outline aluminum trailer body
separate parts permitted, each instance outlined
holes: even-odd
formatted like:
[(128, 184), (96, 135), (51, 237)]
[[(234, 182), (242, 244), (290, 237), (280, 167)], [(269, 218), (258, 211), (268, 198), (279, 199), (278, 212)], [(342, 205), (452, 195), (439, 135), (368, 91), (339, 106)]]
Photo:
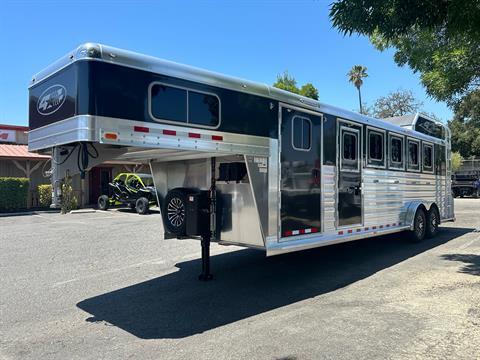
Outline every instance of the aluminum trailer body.
[[(182, 237), (170, 231), (165, 221), (179, 221), (189, 214), (172, 208), (170, 192), (175, 189), (208, 190), (215, 186), (216, 206), (210, 213), (212, 240), (224, 244), (233, 244), (265, 250), (267, 256), (403, 231), (415, 231), (416, 215), (422, 211), (425, 221), (446, 221), (455, 219), (451, 189), (450, 136), (448, 127), (418, 113), (408, 125), (375, 119), (268, 86), (98, 44), (87, 43), (82, 45), (34, 77), (29, 88), (29, 150), (53, 154), (52, 181), (57, 196), (59, 182), (67, 173), (72, 175), (107, 160), (129, 160), (147, 162), (150, 166), (156, 188), (162, 216), (159, 220), (160, 237)], [(88, 146), (94, 146), (100, 156), (88, 160)], [(77, 162), (85, 153), (88, 161)]]

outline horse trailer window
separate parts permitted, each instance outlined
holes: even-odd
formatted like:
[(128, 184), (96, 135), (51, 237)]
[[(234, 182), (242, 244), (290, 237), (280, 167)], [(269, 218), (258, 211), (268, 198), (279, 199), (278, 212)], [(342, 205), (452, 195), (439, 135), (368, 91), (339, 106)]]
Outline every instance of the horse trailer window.
[(153, 83), (150, 88), (150, 114), (153, 119), (159, 121), (188, 123), (198, 127), (217, 128), (220, 123), (221, 106), (219, 97), (214, 94), (207, 93), (174, 86), (167, 85), (160, 83)]
[(428, 172), (433, 172), (433, 146), (428, 144), (422, 144), (423, 146), (423, 171)]
[(187, 90), (156, 83), (152, 86), (150, 93), (151, 98), (150, 103), (151, 114), (155, 119), (179, 122), (187, 122)]
[(368, 151), (367, 164), (370, 166), (385, 167), (384, 158), (384, 134), (383, 132), (367, 129), (367, 143)]
[(390, 160), (389, 167), (391, 168), (402, 169), (404, 168), (403, 161), (403, 138), (397, 136), (391, 135), (390, 140)]
[(342, 136), (342, 141), (341, 148), (342, 146), (341, 167), (342, 170), (359, 171), (358, 150), (359, 150), (358, 143), (358, 134), (344, 129)]
[(292, 120), (292, 142), (293, 148), (297, 150), (306, 151), (310, 150), (311, 146), (312, 127), (310, 119), (303, 117), (298, 116), (294, 116)]
[(189, 123), (211, 127), (216, 127), (219, 123), (220, 103), (219, 98), (213, 95), (189, 91), (188, 94), (188, 113)]
[(408, 170), (419, 171), (420, 171), (419, 156), (419, 142), (414, 140), (408, 140)]

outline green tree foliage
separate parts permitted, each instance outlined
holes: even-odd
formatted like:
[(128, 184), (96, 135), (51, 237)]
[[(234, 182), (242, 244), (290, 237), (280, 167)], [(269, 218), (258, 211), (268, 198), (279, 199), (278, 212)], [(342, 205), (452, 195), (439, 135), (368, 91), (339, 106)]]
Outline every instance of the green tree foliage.
[(317, 100), (319, 96), (318, 91), (313, 85), (314, 84), (308, 83), (304, 84), (301, 88), (298, 88), (296, 79), (287, 72), (289, 71), (285, 71), (282, 75), (277, 75), (277, 81), (272, 85), (275, 87), (287, 91), (307, 97)]
[(391, 92), (387, 95), (379, 98), (375, 101), (374, 107), (368, 111), (375, 117), (380, 118), (385, 118), (405, 115), (414, 113), (418, 112), (423, 103), (416, 100), (413, 94), (410, 90), (402, 90), (401, 89)]
[(480, 156), (480, 90), (477, 90), (465, 97), (455, 108), (454, 118), (448, 123), (452, 134), (452, 150), (460, 153), (465, 158), (469, 158), (473, 156)]
[(462, 155), (458, 152), (452, 152), (451, 157), (452, 167), (452, 171), (456, 171), (461, 167), (463, 159)]
[(364, 113), (362, 104), (361, 93), (361, 87), (363, 84), (363, 79), (367, 77), (368, 77), (367, 70), (367, 68), (361, 65), (354, 65), (348, 73), (347, 75), (349, 79), (349, 83), (350, 82), (357, 88), (359, 100), (359, 107), (360, 113)]
[(399, 66), (407, 65), (420, 74), (421, 80), (429, 95), (436, 99), (454, 104), (474, 90), (480, 85), (480, 10), (479, 1), (467, 0), (445, 0), (441, 1), (419, 0), (404, 1), (392, 0), (338, 0), (331, 5), (330, 16), (335, 27), (345, 34), (356, 33), (369, 36), (374, 44), (380, 51), (390, 47), (395, 49), (394, 59)]

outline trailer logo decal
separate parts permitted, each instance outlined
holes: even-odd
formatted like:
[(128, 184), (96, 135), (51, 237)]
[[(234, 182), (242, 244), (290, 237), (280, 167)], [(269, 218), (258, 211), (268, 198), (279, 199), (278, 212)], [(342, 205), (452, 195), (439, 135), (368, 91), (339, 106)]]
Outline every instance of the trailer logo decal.
[(44, 91), (40, 96), (37, 103), (37, 110), (39, 114), (45, 115), (49, 115), (59, 110), (65, 101), (66, 97), (66, 88), (62, 85), (58, 84), (51, 86)]

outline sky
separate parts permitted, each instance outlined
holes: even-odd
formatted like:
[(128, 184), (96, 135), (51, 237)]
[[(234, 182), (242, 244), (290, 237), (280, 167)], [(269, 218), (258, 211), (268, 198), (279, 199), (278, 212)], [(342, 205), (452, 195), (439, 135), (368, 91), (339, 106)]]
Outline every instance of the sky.
[(377, 98), (397, 89), (411, 90), (417, 99), (423, 102), (423, 110), (435, 114), (444, 121), (450, 120), (452, 113), (445, 103), (439, 103), (428, 97), (420, 83), (419, 76), (406, 67), (399, 68), (393, 60), (393, 51), (378, 52), (370, 43), (368, 38), (356, 36), (345, 37), (332, 28), (328, 15), (330, 0), (242, 0), (205, 1), (169, 0), (108, 1), (0, 0), (0, 124), (28, 125), (28, 84), (32, 76), (80, 44), (86, 42), (97, 42), (262, 83), (271, 84), (286, 70), (295, 77), (300, 85), (311, 81), (318, 89), (321, 102), (354, 111), (358, 110), (358, 96), (355, 88), (348, 81), (346, 74), (353, 65), (360, 64), (367, 67), (369, 76), (362, 87), (363, 100), (371, 106)]

